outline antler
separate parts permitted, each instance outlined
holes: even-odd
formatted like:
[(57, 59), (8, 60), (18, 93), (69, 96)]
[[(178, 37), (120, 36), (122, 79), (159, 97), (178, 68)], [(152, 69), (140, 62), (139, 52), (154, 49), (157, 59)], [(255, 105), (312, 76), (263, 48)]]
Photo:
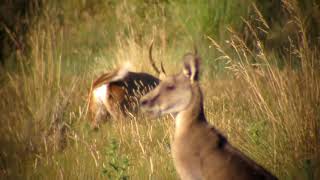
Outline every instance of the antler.
[(150, 45), (149, 52), (149, 60), (153, 68), (156, 72), (157, 74), (161, 75), (165, 75), (166, 73), (164, 69), (163, 63), (161, 61), (161, 71), (158, 69), (155, 63), (155, 62), (152, 57), (153, 39)]
[(161, 70), (163, 74), (166, 74), (162, 61), (161, 63)]
[(153, 43), (153, 39), (152, 41), (149, 48), (149, 60), (153, 68), (156, 72), (158, 74), (160, 74), (160, 70), (156, 67), (155, 62), (152, 57), (152, 53)]

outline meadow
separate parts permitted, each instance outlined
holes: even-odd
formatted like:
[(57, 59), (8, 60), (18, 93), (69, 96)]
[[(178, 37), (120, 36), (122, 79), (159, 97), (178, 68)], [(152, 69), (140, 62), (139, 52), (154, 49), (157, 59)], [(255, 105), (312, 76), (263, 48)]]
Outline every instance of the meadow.
[[(152, 119), (142, 114), (130, 117), (125, 121), (110, 120), (102, 125), (99, 131), (92, 131), (89, 123), (87, 98), (92, 80), (104, 72), (128, 62), (132, 64), (131, 71), (146, 72), (155, 75), (148, 60), (148, 49), (151, 41), (154, 40), (153, 54), (157, 64), (163, 63), (168, 74), (178, 73), (181, 68), (181, 57), (196, 46), (202, 58), (201, 71), (201, 82), (205, 100), (205, 110), (207, 119), (225, 135), (231, 143), (257, 162), (264, 166), (281, 179), (320, 179), (320, 39), (319, 4), (315, 1), (283, 0), (280, 5), (276, 3), (264, 3), (252, 0), (199, 0), (129, 0), (69, 0), (67, 1), (41, 1), (41, 7), (31, 7), (32, 11), (40, 12), (23, 20), (29, 26), (24, 36), (25, 48), (13, 51), (11, 56), (0, 66), (0, 179), (178, 179), (171, 157), (170, 144), (174, 127), (174, 121), (170, 116)], [(2, 22), (1, 26), (14, 43), (20, 36)]]

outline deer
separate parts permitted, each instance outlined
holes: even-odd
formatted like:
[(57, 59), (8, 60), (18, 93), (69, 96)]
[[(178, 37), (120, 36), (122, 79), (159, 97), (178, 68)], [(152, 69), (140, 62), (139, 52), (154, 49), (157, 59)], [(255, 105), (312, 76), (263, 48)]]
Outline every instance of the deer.
[(273, 180), (278, 179), (262, 166), (258, 164), (228, 142), (227, 138), (213, 126), (209, 124), (206, 118), (204, 110), (204, 100), (202, 91), (200, 87), (199, 78), (199, 68), (201, 59), (196, 50), (194, 53), (186, 53), (183, 57), (183, 68), (180, 73), (173, 75), (164, 77), (161, 81), (158, 86), (143, 96), (140, 100), (140, 106), (146, 114), (155, 117), (170, 114), (174, 114), (175, 125), (173, 137), (171, 144), (171, 152), (173, 159), (174, 165), (181, 179), (186, 180), (218, 179), (225, 180), (237, 179), (238, 180), (251, 180), (264, 179)]
[[(158, 85), (160, 80), (156, 77), (150, 74), (142, 72), (132, 72), (128, 70), (128, 66), (123, 66), (114, 69), (108, 72), (101, 75), (94, 80), (89, 91), (88, 100), (88, 108), (90, 116), (91, 124), (92, 129), (98, 129), (101, 122), (111, 118), (112, 120), (124, 119), (129, 116), (133, 116), (137, 114), (139, 109), (139, 99), (145, 94)], [(165, 71), (161, 61), (161, 70), (159, 70), (154, 61), (152, 55), (153, 42), (152, 40), (149, 50), (149, 60), (152, 66), (153, 70), (157, 73), (159, 77), (164, 77)]]

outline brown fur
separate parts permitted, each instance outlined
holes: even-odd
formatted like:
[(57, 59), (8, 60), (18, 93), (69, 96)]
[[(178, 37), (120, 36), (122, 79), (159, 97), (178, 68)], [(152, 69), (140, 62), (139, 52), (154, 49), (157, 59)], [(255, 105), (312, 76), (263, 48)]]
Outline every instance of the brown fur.
[[(99, 77), (94, 81), (91, 89), (89, 95), (89, 111), (91, 115), (90, 117), (92, 126), (95, 128), (99, 125), (100, 121), (104, 120), (109, 116), (116, 120), (118, 119), (122, 119), (129, 114), (127, 113), (136, 114), (138, 110), (138, 103), (141, 96), (153, 88), (159, 83), (159, 79), (149, 74), (145, 73), (128, 72), (124, 78), (119, 80), (113, 81), (113, 78), (118, 74), (114, 72), (104, 74)], [(94, 97), (93, 92), (96, 88), (100, 87), (103, 85), (107, 85), (107, 89), (105, 103), (97, 102), (99, 100)]]
[[(139, 104), (139, 100), (141, 96), (145, 94), (159, 84), (159, 79), (149, 74), (141, 72), (129, 72), (125, 69), (118, 68), (108, 73), (103, 74), (99, 77), (93, 82), (88, 96), (89, 112), (91, 115), (91, 123), (93, 128), (97, 128), (102, 120), (106, 119), (110, 115), (114, 120), (126, 118), (129, 114), (134, 116), (138, 111)], [(161, 70), (158, 69), (152, 57), (153, 41), (149, 48), (149, 60), (155, 72), (161, 77), (165, 75), (164, 68), (161, 62)], [(107, 88), (103, 102), (102, 102), (95, 97), (94, 91), (102, 86), (106, 86)]]
[(248, 157), (239, 150), (228, 143), (227, 139), (212, 126), (207, 121), (204, 113), (203, 102), (203, 96), (198, 82), (200, 58), (196, 55), (188, 54), (184, 57), (184, 70), (179, 74), (165, 78), (161, 82), (157, 87), (146, 95), (141, 100), (141, 106), (146, 111), (155, 115), (160, 115), (170, 113), (176, 114), (175, 121), (175, 128), (174, 139), (172, 143), (172, 154), (175, 166), (178, 173), (183, 180), (194, 179), (214, 179), (229, 180), (234, 179), (238, 180), (273, 179), (277, 179), (276, 177)]

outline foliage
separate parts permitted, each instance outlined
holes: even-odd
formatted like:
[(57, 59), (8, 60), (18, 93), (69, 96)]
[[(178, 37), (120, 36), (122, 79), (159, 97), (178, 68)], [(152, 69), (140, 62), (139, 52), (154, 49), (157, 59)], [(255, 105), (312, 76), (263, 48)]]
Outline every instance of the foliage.
[(105, 166), (103, 169), (102, 173), (108, 177), (110, 179), (120, 179), (124, 180), (129, 178), (129, 177), (126, 172), (129, 166), (129, 160), (127, 156), (125, 156), (121, 155), (118, 151), (119, 149), (119, 145), (116, 139), (112, 139), (111, 142), (110, 147), (107, 147), (105, 157), (106, 155), (106, 161), (107, 161)]

